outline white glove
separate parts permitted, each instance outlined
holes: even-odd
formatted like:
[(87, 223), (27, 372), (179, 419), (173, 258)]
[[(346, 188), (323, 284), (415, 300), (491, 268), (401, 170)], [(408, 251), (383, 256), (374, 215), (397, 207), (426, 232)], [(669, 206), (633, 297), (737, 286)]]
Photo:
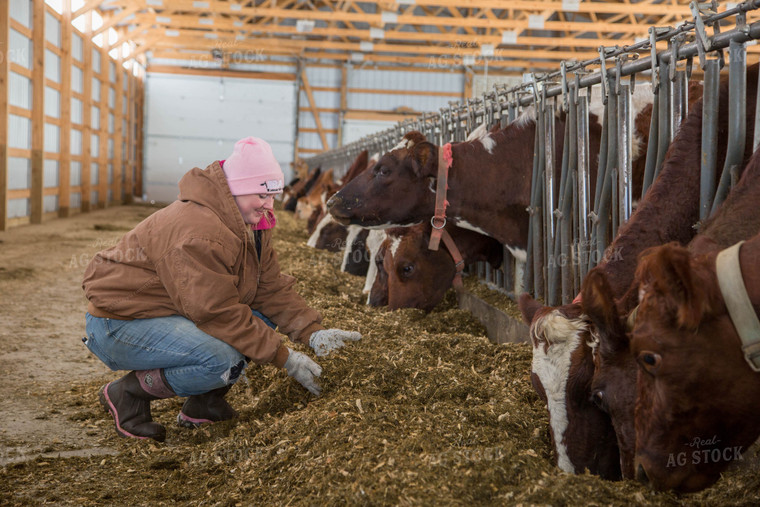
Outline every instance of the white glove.
[(328, 329), (314, 332), (311, 336), (309, 342), (310, 347), (314, 350), (317, 356), (325, 356), (334, 350), (337, 350), (345, 345), (344, 340), (357, 341), (361, 339), (361, 334), (354, 331), (346, 331), (338, 329)]
[(313, 394), (317, 396), (321, 395), (321, 387), (317, 384), (315, 377), (321, 376), (322, 367), (306, 355), (288, 348), (289, 355), (284, 367), (289, 375), (295, 379), (305, 388)]

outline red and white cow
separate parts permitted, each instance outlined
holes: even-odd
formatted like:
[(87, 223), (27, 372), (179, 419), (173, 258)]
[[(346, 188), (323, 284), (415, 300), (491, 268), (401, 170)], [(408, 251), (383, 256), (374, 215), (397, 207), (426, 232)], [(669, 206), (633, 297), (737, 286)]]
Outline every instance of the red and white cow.
[[(403, 308), (419, 308), (429, 312), (442, 300), (447, 290), (451, 287), (457, 273), (463, 269), (464, 265), (480, 261), (488, 262), (494, 267), (499, 267), (503, 258), (503, 247), (499, 242), (487, 236), (453, 226), (446, 226), (446, 230), (453, 240), (458, 252), (452, 254), (446, 246), (434, 251), (428, 249), (432, 227), (428, 222), (417, 226), (387, 229), (385, 242), (381, 248), (382, 262), (377, 265), (380, 276), (373, 286), (370, 295), (370, 304), (381, 302), (392, 310)], [(461, 266), (456, 265), (453, 255), (462, 256)]]

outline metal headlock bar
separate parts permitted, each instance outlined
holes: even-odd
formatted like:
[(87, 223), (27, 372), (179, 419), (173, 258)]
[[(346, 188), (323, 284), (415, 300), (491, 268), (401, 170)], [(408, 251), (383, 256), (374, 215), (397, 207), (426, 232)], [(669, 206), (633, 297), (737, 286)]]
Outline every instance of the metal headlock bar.
[[(760, 82), (747, 84), (746, 41), (760, 39), (760, 22), (746, 24), (746, 12), (760, 8), (760, 0), (750, 0), (718, 14), (716, 0), (705, 3), (691, 2), (692, 20), (675, 27), (649, 27), (649, 38), (631, 46), (599, 47), (599, 58), (582, 61), (562, 61), (559, 70), (541, 75), (529, 74), (523, 84), (510, 88), (500, 84), (480, 97), (452, 103), (436, 112), (426, 113), (342, 147), (304, 160), (311, 169), (319, 166), (331, 168), (341, 177), (362, 150), (382, 154), (392, 149), (405, 134), (416, 129), (432, 143), (462, 142), (478, 125), (506, 127), (531, 105), (535, 128), (526, 264), (515, 262), (506, 246), (504, 267), (494, 270), (483, 262), (473, 269), (492, 286), (514, 296), (525, 290), (553, 305), (572, 302), (586, 273), (599, 262), (618, 230), (632, 215), (634, 202), (645, 194), (662, 167), (665, 155), (683, 118), (688, 114), (690, 73), (695, 57), (704, 74), (702, 120), (700, 194), (700, 220), (706, 219), (716, 210), (740, 175), (748, 127), (754, 128), (753, 149), (760, 145), (760, 100), (751, 126), (747, 124), (746, 98), (748, 85), (760, 91)], [(638, 73), (650, 73), (653, 98), (641, 194), (633, 195), (633, 139), (635, 132), (632, 100)], [(729, 53), (728, 141), (725, 162), (717, 159), (719, 81), (726, 47)], [(593, 86), (599, 85), (604, 108), (598, 137), (591, 137), (590, 107)], [(735, 16), (737, 28), (721, 33), (720, 21)], [(656, 42), (667, 41), (668, 48), (657, 53)], [(594, 180), (591, 162), (598, 156), (598, 166)], [(716, 172), (720, 161), (723, 170)], [(561, 141), (561, 153), (556, 152)]]

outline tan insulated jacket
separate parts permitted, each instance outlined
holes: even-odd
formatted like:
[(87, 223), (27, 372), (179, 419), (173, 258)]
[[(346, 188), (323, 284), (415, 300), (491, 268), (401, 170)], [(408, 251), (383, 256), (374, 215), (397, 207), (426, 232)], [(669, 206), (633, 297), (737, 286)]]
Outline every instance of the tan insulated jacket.
[(194, 322), (199, 329), (227, 343), (257, 363), (267, 363), (273, 360), (281, 343), (279, 336), (261, 320), (252, 316), (251, 307), (272, 320), (280, 331), (292, 339), (307, 343), (312, 332), (321, 329), (321, 316), (307, 305), (293, 289), (295, 279), (281, 273), (276, 254), (271, 245), (272, 230), (262, 230), (260, 260), (257, 254), (251, 230), (244, 222), (227, 184), (224, 173), (217, 161), (204, 170), (195, 168), (181, 178), (179, 200), (150, 216), (128, 233), (114, 246), (98, 253), (85, 270), (83, 287), (89, 303), (88, 311), (94, 316), (127, 319), (152, 318), (179, 314)]

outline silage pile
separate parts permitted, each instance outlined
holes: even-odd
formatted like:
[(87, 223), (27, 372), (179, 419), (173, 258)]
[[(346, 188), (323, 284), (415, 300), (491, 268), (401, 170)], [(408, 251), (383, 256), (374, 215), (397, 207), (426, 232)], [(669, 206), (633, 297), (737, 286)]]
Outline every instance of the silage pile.
[[(276, 245), (283, 270), (299, 278), (298, 291), (323, 314), (325, 326), (361, 331), (363, 339), (326, 358), (321, 358), (323, 395), (315, 399), (293, 380), (271, 366), (250, 366), (228, 397), (241, 414), (240, 420), (196, 431), (181, 429), (172, 423), (182, 401), (174, 399), (154, 403), (154, 417), (170, 429), (166, 444), (129, 441), (115, 437), (110, 419), (96, 405), (97, 382), (71, 388), (68, 394), (51, 396), (51, 402), (81, 405), (81, 414), (70, 423), (89, 427), (121, 450), (118, 456), (48, 460), (6, 466), (0, 474), (0, 503), (49, 502), (81, 505), (186, 503), (212, 505), (251, 505), (418, 504), (429, 505), (642, 503), (673, 504), (680, 500), (673, 494), (655, 494), (632, 482), (610, 483), (588, 475), (572, 476), (559, 472), (553, 464), (546, 411), (530, 385), (531, 348), (525, 344), (494, 345), (485, 338), (483, 328), (465, 312), (457, 309), (452, 294), (430, 315), (414, 309), (391, 312), (364, 306), (363, 280), (339, 271), (340, 255), (306, 248), (305, 225), (280, 211)], [(716, 503), (754, 501), (760, 482), (757, 465), (732, 474), (709, 491), (689, 497), (689, 501)]]

